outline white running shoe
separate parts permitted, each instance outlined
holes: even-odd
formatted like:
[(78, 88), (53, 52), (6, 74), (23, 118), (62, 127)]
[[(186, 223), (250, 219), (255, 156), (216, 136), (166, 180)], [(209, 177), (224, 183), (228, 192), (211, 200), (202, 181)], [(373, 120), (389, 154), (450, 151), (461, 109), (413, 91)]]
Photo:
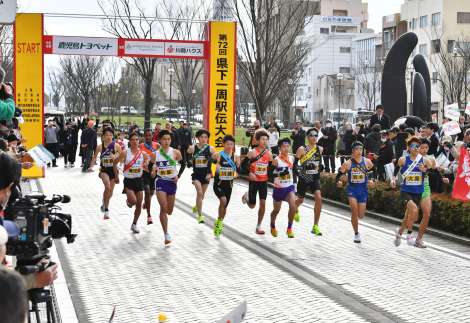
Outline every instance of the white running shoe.
[(400, 246), (401, 242), (401, 235), (399, 233), (399, 229), (398, 227), (395, 231), (395, 238), (394, 243), (396, 247)]
[(248, 192), (245, 192), (243, 196), (242, 197), (242, 202), (243, 204), (247, 204), (248, 200)]
[(105, 210), (104, 213), (104, 220), (106, 220), (110, 218), (109, 215), (109, 210)]
[(416, 239), (414, 246), (418, 248), (427, 248), (427, 246), (422, 240), (422, 239), (420, 240)]
[(354, 243), (361, 243), (361, 240), (360, 233), (358, 233), (354, 235)]
[(167, 233), (164, 235), (165, 239), (165, 245), (167, 245), (171, 243), (172, 239), (170, 234), (168, 233)]
[(407, 242), (408, 245), (410, 246), (414, 246), (415, 244), (415, 239), (412, 234), (407, 234), (406, 238)]
[(138, 234), (136, 233), (140, 233), (140, 232), (136, 224), (132, 224), (131, 228), (132, 232)]

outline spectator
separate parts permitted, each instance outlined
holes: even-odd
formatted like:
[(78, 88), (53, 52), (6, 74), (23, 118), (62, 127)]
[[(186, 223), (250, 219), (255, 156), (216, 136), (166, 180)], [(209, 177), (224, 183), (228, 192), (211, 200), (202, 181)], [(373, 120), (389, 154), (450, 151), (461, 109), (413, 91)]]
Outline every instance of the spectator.
[(459, 124), (461, 132), (457, 135), (457, 140), (459, 141), (463, 141), (464, 139), (464, 134), (467, 128), (469, 127), (468, 124), (465, 119), (466, 119), (465, 115), (459, 117)]
[(397, 136), (400, 128), (394, 127), (388, 130), (388, 137), (390, 140), (392, 144), (393, 152), (393, 162), (394, 162), (399, 159), (397, 159)]
[(170, 132), (171, 142), (170, 146), (175, 149), (178, 149), (179, 147), (178, 137), (176, 133), (176, 129), (173, 125), (172, 123), (166, 123), (165, 128), (165, 130), (167, 130)]
[(279, 126), (272, 115), (268, 117), (268, 121), (267, 122), (264, 126), (264, 128), (270, 130), (268, 129), (272, 126), (270, 125), (274, 125), (275, 128), (278, 133), (278, 137), (282, 136), (281, 135), (281, 130)]
[(407, 150), (407, 146), (406, 142), (410, 135), (409, 133), (405, 131), (407, 127), (406, 123), (404, 123), (399, 126), (399, 131), (396, 137), (395, 152), (395, 159), (397, 160), (403, 156)]
[(292, 140), (292, 154), (296, 154), (298, 148), (304, 146), (305, 144), (306, 134), (305, 130), (302, 129), (302, 124), (299, 120), (294, 124), (294, 128), (290, 137)]
[(0, 66), (0, 120), (5, 120), (10, 121), (14, 117), (15, 111), (15, 103), (13, 97), (13, 93), (12, 88), (4, 84), (5, 72)]
[(97, 135), (94, 129), (94, 120), (89, 120), (87, 127), (82, 133), (81, 136), (82, 162), (82, 172), (90, 172), (92, 171), (90, 163), (93, 153), (97, 146)]
[(28, 303), (27, 292), (25, 283), (21, 276), (15, 272), (4, 268), (0, 268), (0, 284), (2, 292), (0, 294), (0, 304), (1, 322), (8, 323), (27, 323)]
[(379, 151), (376, 166), (377, 164), (377, 171), (378, 179), (384, 181), (386, 180), (385, 165), (391, 163), (394, 158), (394, 148), (388, 132), (384, 130), (381, 134), (381, 143)]
[(182, 160), (181, 164), (185, 169), (187, 162), (188, 164), (188, 155), (187, 151), (192, 144), (192, 133), (187, 122), (180, 122), (181, 125), (177, 132), (179, 147), (180, 151), (182, 155)]
[(260, 121), (259, 120), (255, 120), (253, 126), (248, 129), (245, 134), (246, 134), (246, 137), (250, 137), (249, 146), (249, 147), (253, 149), (253, 148), (257, 147), (257, 141), (256, 143), (255, 132), (260, 129), (261, 129)]
[(424, 126), (423, 125), (424, 134), (425, 138), (429, 140), (430, 144), (428, 155), (436, 155), (439, 145), (439, 139), (436, 134), (435, 131), (437, 127), (437, 125), (435, 124), (429, 123)]
[(389, 129), (391, 124), (390, 123), (390, 119), (388, 115), (384, 114), (384, 109), (383, 107), (380, 103), (376, 108), (376, 113), (371, 117), (369, 126), (371, 130), (375, 124), (379, 124), (381, 127), (381, 129)]
[[(54, 159), (52, 161), (52, 167), (57, 167), (56, 159), (59, 157), (59, 145), (58, 141), (59, 129), (53, 120), (49, 120), (47, 126), (44, 131), (45, 139), (45, 148), (54, 155)], [(46, 165), (49, 167), (50, 165), (51, 164)]]
[(271, 123), (268, 127), (268, 132), (269, 138), (268, 143), (271, 150), (271, 153), (274, 155), (279, 155), (279, 149), (278, 145), (279, 137), (279, 133), (276, 127), (275, 123)]
[(335, 145), (337, 137), (337, 132), (333, 125), (331, 121), (327, 121), (324, 128), (321, 129), (323, 136), (319, 139), (318, 144), (319, 146), (323, 147), (323, 152), (322, 152), (325, 170), (325, 172), (330, 172), (334, 173), (336, 171), (335, 154)]
[(366, 136), (365, 141), (365, 148), (367, 155), (370, 160), (374, 161), (379, 153), (380, 148), (381, 144), (381, 128), (380, 124), (374, 124), (371, 129), (371, 132)]
[(161, 123), (156, 123), (155, 129), (154, 129), (152, 141), (154, 142), (158, 142), (160, 130), (161, 130)]
[[(357, 136), (355, 139), (355, 137), (351, 123), (346, 123), (344, 132), (342, 140), (344, 149), (343, 154), (345, 156), (350, 156), (352, 152), (352, 144), (354, 141), (358, 141)], [(340, 161), (341, 159), (341, 164), (343, 164), (346, 158), (341, 156)]]
[(70, 166), (72, 169), (74, 166), (78, 142), (78, 127), (73, 124), (69, 120), (66, 124), (64, 139), (64, 167), (66, 168)]

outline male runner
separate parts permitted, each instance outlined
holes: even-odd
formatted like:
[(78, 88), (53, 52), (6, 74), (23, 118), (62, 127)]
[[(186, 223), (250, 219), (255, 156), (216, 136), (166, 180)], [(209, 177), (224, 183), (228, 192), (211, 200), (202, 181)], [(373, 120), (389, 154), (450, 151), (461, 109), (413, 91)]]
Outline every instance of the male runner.
[(272, 161), (272, 155), (267, 147), (269, 136), (265, 130), (258, 130), (255, 134), (255, 136), (258, 146), (249, 152), (247, 155), (250, 164), (249, 171), (249, 187), (248, 192), (245, 193), (242, 198), (242, 202), (247, 205), (252, 209), (256, 207), (256, 197), (259, 193), (259, 203), (258, 218), (256, 230), (256, 234), (263, 235), (266, 233), (260, 228), (264, 217), (267, 194), (268, 170), (269, 165)]
[(204, 223), (204, 217), (202, 214), (202, 203), (210, 181), (211, 175), (211, 158), (215, 153), (215, 149), (207, 144), (211, 133), (204, 129), (201, 129), (196, 132), (196, 138), (198, 139), (198, 143), (189, 147), (187, 153), (192, 156), (192, 163), (193, 170), (192, 177), (192, 182), (196, 190), (196, 204), (193, 208), (193, 213), (197, 215), (197, 219), (198, 223)]
[[(151, 177), (151, 173), (153, 166), (153, 164), (150, 160), (148, 164), (148, 169), (144, 169), (143, 176), (144, 191), (145, 195), (143, 208), (147, 210), (147, 225), (154, 224), (151, 216), (151, 200), (155, 190), (155, 177)], [(151, 129), (146, 129), (144, 132), (144, 142), (140, 145), (140, 149), (149, 156), (154, 156), (156, 151), (158, 150), (159, 143), (153, 142), (153, 133)]]
[(138, 219), (141, 213), (144, 187), (142, 178), (143, 174), (143, 170), (147, 167), (149, 160), (149, 156), (141, 151), (139, 148), (139, 137), (136, 131), (130, 134), (129, 139), (129, 148), (121, 152), (120, 160), (123, 164), (124, 184), (124, 188), (123, 193), (125, 193), (127, 197), (126, 203), (129, 208), (135, 206), (134, 217), (131, 227), (132, 233), (138, 233), (140, 232), (137, 226)]
[(119, 183), (119, 172), (117, 166), (121, 152), (121, 148), (114, 140), (114, 132), (111, 127), (103, 128), (102, 139), (102, 143), (98, 145), (95, 151), (90, 165), (95, 165), (99, 153), (100, 159), (100, 163), (99, 178), (103, 181), (104, 189), (102, 200), (101, 210), (104, 214), (104, 218), (105, 220), (109, 219), (109, 203), (112, 196), (115, 185)]
[(176, 170), (177, 162), (182, 160), (182, 156), (179, 150), (170, 147), (171, 143), (171, 133), (167, 130), (161, 130), (159, 134), (160, 146), (156, 153), (156, 161), (152, 171), (152, 176), (157, 176), (155, 183), (155, 187), (157, 199), (160, 206), (160, 220), (164, 234), (164, 241), (165, 245), (170, 244), (172, 239), (168, 231), (168, 215), (172, 214), (174, 206), (178, 180), (182, 173), (183, 168), (181, 168), (178, 174)]
[(276, 218), (281, 208), (283, 200), (289, 204), (287, 234), (288, 238), (294, 238), (294, 234), (292, 230), (292, 226), (297, 208), (295, 193), (295, 186), (293, 180), (294, 157), (289, 155), (291, 143), (290, 139), (284, 138), (278, 141), (278, 145), (280, 153), (273, 161), (273, 166), (275, 167), (274, 174), (277, 176), (274, 178), (273, 201), (273, 210), (271, 213), (271, 234), (274, 238), (278, 235), (275, 224)]
[[(308, 144), (297, 149), (294, 167), (296, 167), (299, 179), (297, 185), (297, 197), (296, 204), (298, 209), (303, 202), (307, 191), (311, 191), (314, 195), (315, 200), (314, 211), (314, 223), (311, 232), (320, 237), (322, 234), (318, 225), (320, 217), (322, 204), (322, 197), (320, 187), (320, 173), (323, 167), (322, 164), (322, 154), (323, 148), (317, 145), (318, 131), (315, 127), (307, 131), (307, 136)], [(297, 209), (294, 219), (298, 222), (300, 219), (299, 210)]]
[(424, 179), (428, 170), (432, 167), (432, 162), (428, 159), (423, 157), (419, 152), (421, 141), (416, 137), (411, 137), (407, 142), (408, 152), (409, 154), (405, 157), (401, 157), (398, 161), (398, 166), (395, 170), (394, 177), (391, 182), (391, 186), (394, 187), (397, 185), (397, 175), (400, 171), (403, 181), (401, 184), (401, 196), (402, 202), (405, 208), (405, 212), (401, 227), (396, 230), (395, 241), (395, 246), (399, 246), (401, 243), (401, 237), (406, 227), (408, 230), (406, 238), (408, 245), (415, 245), (415, 240), (412, 235), (412, 227), (418, 218), (419, 212), (418, 206), (421, 205), (422, 195), (424, 191)]
[(368, 181), (368, 173), (373, 167), (373, 163), (368, 159), (362, 156), (364, 148), (363, 144), (360, 142), (354, 142), (352, 145), (352, 150), (351, 159), (344, 162), (340, 168), (336, 177), (337, 186), (342, 188), (341, 176), (347, 173), (348, 175), (348, 182), (347, 191), (349, 202), (351, 209), (351, 221), (354, 232), (354, 243), (361, 243), (361, 239), (358, 227), (358, 219), (362, 219), (364, 217), (368, 195), (368, 183), (372, 184), (372, 181)]
[(219, 237), (222, 233), (224, 226), (223, 220), (224, 220), (229, 202), (231, 197), (234, 178), (237, 176), (237, 171), (240, 167), (240, 158), (234, 155), (235, 147), (235, 139), (230, 134), (223, 137), (223, 143), (224, 147), (223, 151), (214, 154), (213, 159), (216, 163), (216, 169), (213, 186), (214, 193), (219, 198), (218, 218), (215, 222), (214, 229), (214, 233), (215, 237)]

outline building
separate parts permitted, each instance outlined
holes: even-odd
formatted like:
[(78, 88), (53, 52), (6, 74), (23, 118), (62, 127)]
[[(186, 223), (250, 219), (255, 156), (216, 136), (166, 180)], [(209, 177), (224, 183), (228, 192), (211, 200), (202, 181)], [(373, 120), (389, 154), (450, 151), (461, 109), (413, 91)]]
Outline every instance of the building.
[[(413, 56), (419, 53), (426, 57), (430, 71), (432, 82), (431, 97), (433, 113), (437, 112), (439, 118), (442, 118), (443, 106), (452, 102), (447, 102), (441, 90), (441, 82), (440, 77), (443, 68), (439, 57), (443, 54), (452, 54), (455, 47), (468, 47), (470, 44), (470, 1), (454, 0), (406, 0), (401, 7), (401, 19), (407, 22), (409, 31), (416, 33), (418, 37), (418, 44), (413, 53)], [(408, 88), (412, 88), (413, 70), (410, 68), (408, 80), (409, 84)], [(409, 106), (411, 106), (410, 95), (408, 95)], [(455, 59), (461, 59), (457, 54)]]
[(384, 16), (382, 19), (382, 42), (383, 46), (382, 57), (386, 57), (390, 49), (396, 40), (403, 34), (407, 32), (407, 22), (402, 20), (400, 13)]
[(322, 119), (326, 119), (329, 110), (337, 109), (339, 102), (345, 102), (344, 105), (350, 107), (354, 105), (354, 101), (338, 100), (337, 98), (345, 95), (345, 86), (334, 86), (337, 74), (342, 73), (346, 83), (352, 80), (352, 40), (364, 33), (372, 33), (367, 28), (368, 15), (367, 10), (367, 3), (363, 3), (362, 0), (322, 0), (320, 4), (320, 14), (314, 16), (313, 20), (305, 30), (305, 37), (312, 38), (313, 46), (297, 88), (295, 101), (297, 105), (295, 108), (303, 108), (303, 116), (305, 120), (311, 122)]

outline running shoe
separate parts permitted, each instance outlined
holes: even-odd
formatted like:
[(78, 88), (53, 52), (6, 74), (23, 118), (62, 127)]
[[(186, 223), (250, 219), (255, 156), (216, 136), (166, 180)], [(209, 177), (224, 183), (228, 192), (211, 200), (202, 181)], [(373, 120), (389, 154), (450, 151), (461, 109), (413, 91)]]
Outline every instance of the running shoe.
[(198, 210), (197, 206), (194, 206), (192, 209), (192, 213), (195, 214), (199, 213), (198, 212)]
[(65, 165), (64, 163), (64, 168), (68, 168), (69, 167), (67, 163)]
[(294, 216), (294, 221), (296, 222), (300, 222), (300, 216), (299, 211), (297, 211)]
[(322, 234), (320, 230), (318, 225), (314, 225), (311, 231), (311, 233), (317, 236), (322, 236)]
[(106, 220), (110, 218), (109, 215), (109, 210), (106, 209), (104, 212), (104, 218), (103, 216), (104, 220)]
[(256, 228), (256, 234), (260, 235), (264, 235), (265, 233), (265, 231), (260, 228)]
[(132, 232), (136, 234), (139, 233), (140, 233), (140, 231), (137, 226), (136, 224), (132, 224), (131, 229)]
[(410, 246), (414, 246), (415, 244), (415, 239), (412, 234), (407, 234), (406, 238), (407, 242), (408, 245)]
[(401, 242), (401, 235), (399, 233), (399, 229), (398, 227), (395, 231), (395, 238), (394, 243), (396, 247), (400, 246)]
[(294, 234), (292, 229), (287, 229), (287, 234), (288, 238), (294, 238)]
[(165, 242), (164, 240), (165, 245), (167, 245), (171, 243), (172, 241), (172, 239), (169, 233), (167, 233), (163, 236), (165, 237)]
[(149, 225), (153, 224), (153, 220), (151, 216), (148, 216), (147, 219), (147, 225)]
[(278, 230), (277, 232), (276, 228), (271, 228), (271, 234), (273, 237), (277, 237), (278, 235)]
[(361, 238), (359, 233), (357, 233), (356, 235), (355, 233), (354, 239), (354, 243), (361, 243)]
[(129, 207), (127, 208), (132, 208), (132, 206), (126, 198), (126, 205)]
[(101, 205), (100, 209), (102, 213), (103, 212), (104, 214), (105, 210), (105, 209), (104, 205)]
[(248, 202), (248, 192), (245, 192), (243, 196), (242, 197), (242, 202), (243, 204), (247, 204)]
[(74, 163), (70, 164), (70, 168), (74, 168), (74, 164), (72, 164)]
[(414, 245), (414, 246), (418, 248), (423, 248), (421, 249), (427, 248), (427, 245), (421, 240), (423, 239), (418, 240), (417, 238)]
[(198, 215), (197, 218), (197, 222), (200, 224), (204, 223), (205, 221), (204, 215)]
[(218, 219), (215, 221), (214, 230), (214, 234), (216, 238), (220, 237), (220, 236), (222, 233), (224, 226), (224, 224), (222, 220)]

